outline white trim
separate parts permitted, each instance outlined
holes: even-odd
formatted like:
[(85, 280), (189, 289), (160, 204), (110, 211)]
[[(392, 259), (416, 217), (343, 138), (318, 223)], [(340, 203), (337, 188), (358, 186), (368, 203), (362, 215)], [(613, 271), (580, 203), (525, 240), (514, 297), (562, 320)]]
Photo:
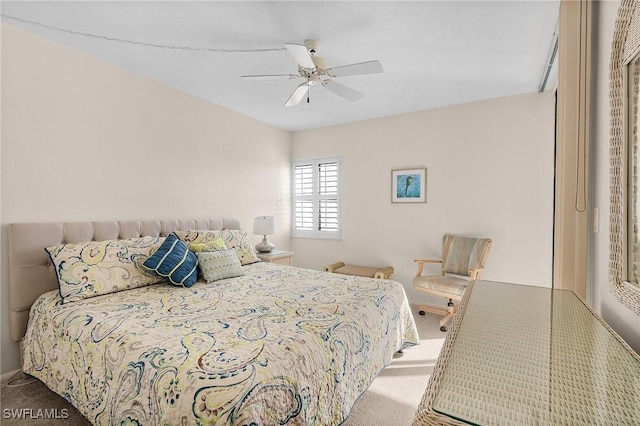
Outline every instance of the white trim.
[[(544, 67), (538, 87), (538, 92), (543, 92), (546, 88), (551, 71), (555, 65), (558, 49), (559, 43), (558, 39), (559, 29), (559, 19), (558, 19), (552, 38), (551, 44), (548, 52)], [(556, 83), (557, 86), (557, 80)]]

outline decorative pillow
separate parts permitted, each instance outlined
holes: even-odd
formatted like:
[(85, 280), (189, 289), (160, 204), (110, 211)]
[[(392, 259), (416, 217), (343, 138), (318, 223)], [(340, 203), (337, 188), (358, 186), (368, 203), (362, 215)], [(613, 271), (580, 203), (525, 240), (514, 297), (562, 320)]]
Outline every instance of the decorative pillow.
[(222, 250), (226, 250), (227, 247), (223, 239), (218, 237), (208, 242), (204, 243), (193, 243), (189, 244), (189, 249), (194, 252), (205, 252)]
[(198, 243), (207, 243), (216, 239), (221, 238), (229, 249), (235, 249), (237, 255), (242, 265), (258, 262), (260, 261), (253, 250), (249, 235), (243, 230), (192, 230), (188, 231), (175, 231), (176, 235), (182, 240), (189, 244)]
[(197, 273), (198, 259), (195, 254), (188, 249), (187, 245), (174, 234), (169, 234), (160, 247), (148, 259), (144, 261), (143, 266), (161, 276), (166, 277), (174, 284), (189, 287), (193, 286), (197, 281)]
[(128, 240), (111, 240), (63, 244), (65, 245), (46, 247), (45, 250), (49, 255), (57, 275), (59, 290), (63, 303), (76, 301), (100, 295), (150, 285), (163, 281), (165, 279), (144, 269), (141, 265), (149, 255), (160, 246), (164, 238), (150, 237), (142, 237)]
[(205, 281), (209, 283), (225, 278), (231, 278), (244, 275), (244, 272), (234, 249), (229, 249), (223, 250), (196, 253)]

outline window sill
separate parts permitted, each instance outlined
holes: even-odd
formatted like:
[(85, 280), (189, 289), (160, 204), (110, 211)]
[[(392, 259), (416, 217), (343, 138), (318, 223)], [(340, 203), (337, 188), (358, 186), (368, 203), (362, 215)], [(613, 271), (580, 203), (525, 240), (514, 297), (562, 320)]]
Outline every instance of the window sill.
[(292, 233), (291, 238), (307, 239), (328, 240), (334, 240), (341, 241), (342, 239), (341, 235), (329, 235), (307, 234), (293, 234)]

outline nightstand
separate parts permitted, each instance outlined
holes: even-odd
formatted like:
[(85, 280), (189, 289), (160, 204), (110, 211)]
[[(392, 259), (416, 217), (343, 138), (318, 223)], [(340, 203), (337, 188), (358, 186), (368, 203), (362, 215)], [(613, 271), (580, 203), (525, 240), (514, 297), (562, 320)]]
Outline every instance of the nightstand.
[(260, 252), (256, 253), (257, 257), (262, 261), (272, 263), (292, 266), (292, 258), (294, 253), (290, 251), (278, 250), (274, 250), (268, 253), (262, 253)]

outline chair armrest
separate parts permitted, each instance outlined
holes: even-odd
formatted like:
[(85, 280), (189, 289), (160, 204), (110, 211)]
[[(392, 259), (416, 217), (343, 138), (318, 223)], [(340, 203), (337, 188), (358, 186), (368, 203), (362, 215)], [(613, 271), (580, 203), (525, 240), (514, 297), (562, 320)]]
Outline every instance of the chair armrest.
[(479, 278), (481, 273), (483, 272), (485, 268), (469, 268), (469, 275), (472, 280), (478, 279)]
[(340, 261), (329, 265), (325, 267), (325, 272), (330, 272), (332, 273), (337, 269), (341, 267), (345, 266), (345, 263)]
[(424, 266), (425, 263), (442, 263), (442, 259), (414, 259), (414, 262), (418, 263), (418, 270), (416, 273), (415, 277), (419, 277), (422, 273)]
[(390, 266), (379, 270), (375, 272), (374, 277), (374, 278), (383, 279), (389, 279), (393, 273), (394, 271), (393, 267)]

